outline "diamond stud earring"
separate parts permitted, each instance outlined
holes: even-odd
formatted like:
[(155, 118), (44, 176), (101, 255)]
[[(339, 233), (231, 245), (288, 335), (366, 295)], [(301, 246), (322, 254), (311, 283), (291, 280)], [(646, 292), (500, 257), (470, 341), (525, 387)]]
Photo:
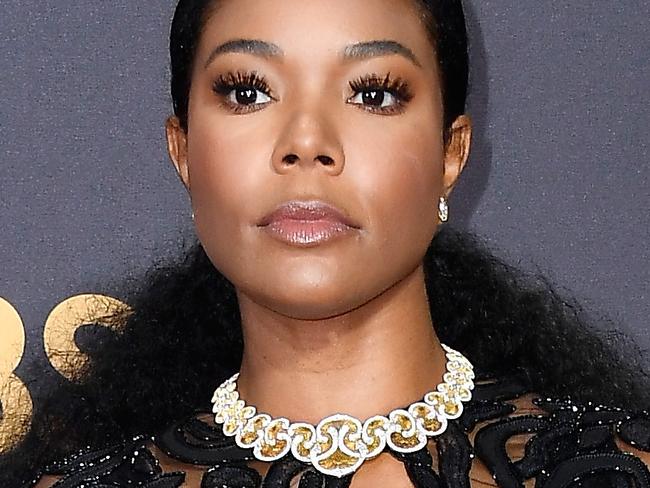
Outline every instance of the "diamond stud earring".
[(447, 200), (446, 201), (445, 197), (440, 197), (438, 207), (438, 215), (441, 222), (447, 222), (449, 212)]

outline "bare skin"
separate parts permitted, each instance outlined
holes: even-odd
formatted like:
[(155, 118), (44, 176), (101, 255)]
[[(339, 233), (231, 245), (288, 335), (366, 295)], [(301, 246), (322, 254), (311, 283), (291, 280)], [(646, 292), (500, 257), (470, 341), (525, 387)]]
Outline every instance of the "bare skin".
[[(242, 397), (262, 411), (294, 421), (315, 422), (338, 411), (363, 419), (415, 402), (442, 380), (446, 361), (430, 317), (422, 266), (423, 256), (438, 227), (438, 198), (449, 195), (468, 158), (472, 127), (466, 115), (455, 120), (449, 145), (443, 144), (443, 108), (437, 64), (428, 36), (412, 3), (406, 0), (284, 1), (239, 0), (224, 2), (208, 22), (199, 46), (192, 77), (187, 133), (173, 116), (167, 123), (168, 149), (175, 167), (191, 197), (197, 234), (215, 266), (234, 284), (239, 300), (245, 344), (239, 384)], [(360, 225), (358, 230), (345, 237), (311, 248), (298, 248), (272, 239), (256, 225), (262, 217), (285, 200), (315, 198), (332, 203)], [(405, 80), (413, 97), (399, 106), (392, 94), (381, 90), (383, 113), (350, 87), (350, 82), (369, 74)], [(244, 104), (233, 94), (214, 93), (213, 85), (222, 75), (256, 72), (268, 82), (268, 93), (259, 90), (251, 103)], [(341, 59), (346, 46), (377, 40), (392, 40), (409, 49), (414, 56), (384, 52), (367, 58)], [(259, 56), (249, 52), (230, 52), (211, 57), (215, 48), (234, 39), (252, 39), (272, 43), (282, 56)], [(401, 464), (398, 478), (407, 483)]]
[[(414, 402), (441, 380), (445, 360), (430, 317), (421, 262), (436, 229), (438, 196), (449, 194), (469, 155), (471, 127), (466, 115), (455, 121), (451, 143), (445, 148), (442, 136), (442, 104), (437, 66), (426, 32), (410, 2), (392, 0), (317, 2), (226, 1), (209, 21), (200, 42), (193, 75), (187, 135), (173, 117), (166, 124), (171, 158), (192, 199), (197, 233), (213, 262), (237, 287), (246, 346), (239, 383), (243, 397), (268, 413), (313, 422), (340, 410), (362, 418)], [(320, 198), (335, 204), (360, 224), (361, 229), (350, 237), (303, 250), (271, 240), (255, 224), (279, 203), (294, 198)], [(350, 81), (372, 72), (384, 77), (388, 72), (407, 81), (413, 96), (399, 114), (372, 113), (348, 85)], [(254, 70), (267, 79), (272, 101), (258, 93), (260, 103), (246, 113), (234, 113), (211, 88), (217, 78), (230, 72)], [(410, 48), (420, 66), (401, 54), (386, 54), (366, 59), (341, 60), (339, 53), (347, 46), (359, 42), (390, 39)], [(285, 54), (280, 58), (264, 58), (241, 52), (221, 54), (206, 64), (213, 49), (231, 39), (259, 39), (277, 45)], [(321, 162), (323, 154), (333, 161), (329, 166)], [(287, 155), (294, 155), (295, 162), (287, 164)], [(395, 105), (389, 95), (384, 104)]]
[[(237, 287), (245, 345), (239, 385), (244, 399), (271, 415), (315, 423), (325, 416), (341, 411), (363, 419), (414, 402), (443, 379), (444, 357), (429, 312), (421, 264), (426, 249), (437, 229), (437, 197), (450, 194), (468, 158), (472, 128), (467, 115), (455, 120), (449, 145), (443, 144), (440, 84), (432, 46), (410, 0), (241, 0), (224, 2), (209, 20), (203, 34), (193, 72), (188, 131), (183, 130), (174, 116), (167, 121), (168, 148), (173, 163), (192, 200), (198, 236), (216, 267)], [(308, 249), (292, 247), (270, 239), (255, 224), (282, 201), (293, 199), (320, 198), (336, 205), (361, 225), (357, 234)], [(407, 81), (413, 96), (400, 112), (389, 114), (368, 111), (348, 83), (371, 72), (384, 77), (388, 72)], [(271, 98), (258, 94), (257, 105), (242, 114), (223, 104), (225, 98), (212, 92), (213, 82), (230, 71), (246, 73), (255, 70), (267, 80)], [(385, 453), (361, 466), (353, 479), (352, 488), (412, 486), (401, 464)], [(398, 53), (344, 61), (338, 55), (349, 44), (375, 40), (394, 40), (412, 51), (420, 66)], [(205, 67), (213, 49), (231, 39), (258, 39), (275, 45), (285, 53), (282, 59), (238, 52), (219, 55)], [(190, 466), (168, 458), (154, 446), (150, 447), (166, 472), (180, 470), (187, 472), (186, 486), (199, 486), (204, 468)], [(473, 486), (497, 486), (488, 469), (475, 457), (470, 474)], [(524, 440), (507, 445), (514, 459), (523, 455)], [(617, 440), (620, 447), (650, 463), (650, 456)], [(541, 413), (523, 401), (519, 414)], [(51, 486), (55, 478), (47, 477), (37, 487)], [(258, 462), (253, 465), (263, 473), (269, 466)]]

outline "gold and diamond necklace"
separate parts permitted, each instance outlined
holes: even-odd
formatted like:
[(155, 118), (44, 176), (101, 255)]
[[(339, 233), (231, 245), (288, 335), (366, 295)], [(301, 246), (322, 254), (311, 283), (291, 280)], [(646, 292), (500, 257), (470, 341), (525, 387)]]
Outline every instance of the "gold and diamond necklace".
[(437, 385), (436, 390), (427, 393), (422, 400), (414, 403), (405, 409), (395, 409), (386, 416), (379, 415), (369, 418), (363, 423), (356, 418), (345, 414), (335, 414), (322, 419), (316, 426), (302, 422), (291, 422), (285, 418), (272, 418), (267, 414), (257, 412), (255, 407), (247, 405), (239, 397), (236, 383), (239, 373), (235, 374), (216, 389), (212, 399), (215, 422), (223, 425), (223, 433), (230, 437), (234, 436), (236, 444), (242, 448), (252, 449), (256, 459), (263, 461), (275, 461), (290, 452), (296, 459), (313, 465), (315, 469), (327, 475), (341, 477), (353, 472), (366, 460), (378, 456), (387, 445), (392, 450), (403, 453), (415, 452), (426, 446), (428, 438), (442, 434), (447, 428), (448, 420), (457, 418), (463, 413), (463, 402), (470, 401), (474, 378), (473, 365), (459, 352), (442, 343), (447, 359), (443, 382)]

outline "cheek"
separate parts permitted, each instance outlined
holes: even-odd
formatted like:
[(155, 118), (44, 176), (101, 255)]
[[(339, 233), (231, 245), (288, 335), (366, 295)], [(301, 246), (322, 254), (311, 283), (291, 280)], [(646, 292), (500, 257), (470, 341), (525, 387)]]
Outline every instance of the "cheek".
[[(258, 143), (250, 143), (251, 127), (237, 131), (237, 125), (230, 123), (228, 118), (216, 117), (197, 111), (188, 135), (188, 152), (190, 187), (195, 217), (196, 232), (206, 251), (217, 268), (231, 279), (232, 268), (245, 259), (246, 247), (244, 243), (250, 239), (252, 229), (259, 217), (259, 195), (268, 183), (269, 148)], [(257, 140), (270, 140), (262, 133), (264, 128), (254, 129)]]
[[(254, 191), (259, 189), (268, 171), (269, 147), (258, 142), (271, 140), (262, 124), (258, 127), (245, 124), (237, 123), (228, 117), (220, 116), (213, 110), (196, 110), (191, 122), (191, 129), (188, 133), (188, 154), (191, 191), (193, 202), (199, 211), (205, 209), (210, 212), (225, 212), (245, 215), (250, 209), (246, 208), (244, 195), (252, 195)], [(255, 138), (251, 139), (251, 134), (255, 134)]]
[[(437, 211), (438, 197), (442, 189), (443, 161), (442, 137), (436, 137), (437, 131), (430, 132), (431, 124), (428, 124), (427, 132), (415, 125), (385, 132), (383, 137), (364, 138), (362, 129), (354, 138), (357, 154), (351, 155), (353, 161), (365, 162), (349, 169), (356, 174), (352, 177), (359, 186), (359, 190), (365, 197), (366, 211), (372, 220), (370, 224), (381, 244), (393, 250), (417, 247), (427, 247), (434, 232), (437, 221)], [(358, 140), (365, 140), (363, 144), (359, 144)]]

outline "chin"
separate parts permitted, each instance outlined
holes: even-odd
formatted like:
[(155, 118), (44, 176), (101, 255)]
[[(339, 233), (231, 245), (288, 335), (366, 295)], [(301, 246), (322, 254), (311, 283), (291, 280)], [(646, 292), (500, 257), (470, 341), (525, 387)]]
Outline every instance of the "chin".
[(357, 307), (355, 306), (346, 306), (346, 304), (316, 303), (294, 302), (289, 303), (285, 302), (281, 303), (275, 302), (269, 307), (277, 313), (290, 318), (298, 320), (313, 321), (320, 321), (334, 318), (345, 314)]
[(253, 291), (250, 296), (261, 305), (281, 315), (295, 319), (304, 320), (323, 320), (342, 315), (355, 309), (370, 299), (365, 299), (357, 293), (352, 294), (350, 288), (334, 284), (326, 286), (321, 285), (317, 287), (300, 286), (294, 282), (288, 286), (279, 285), (274, 288), (272, 293), (257, 294)]

